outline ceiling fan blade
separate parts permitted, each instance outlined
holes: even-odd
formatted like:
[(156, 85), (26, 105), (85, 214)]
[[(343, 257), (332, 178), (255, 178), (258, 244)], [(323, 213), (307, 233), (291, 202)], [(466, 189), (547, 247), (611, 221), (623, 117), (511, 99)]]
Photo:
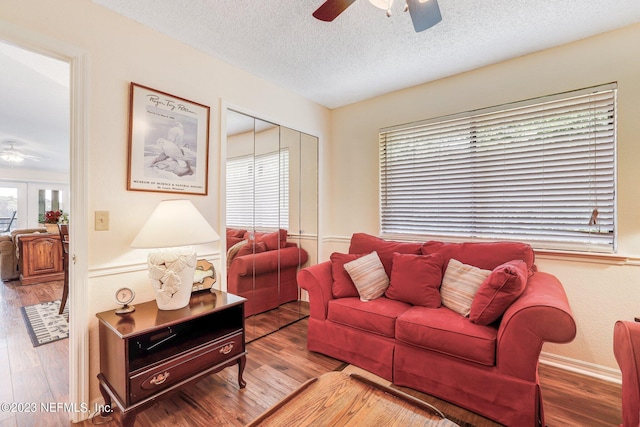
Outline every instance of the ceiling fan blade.
[(328, 0), (320, 6), (313, 14), (314, 17), (320, 20), (328, 22), (332, 21), (351, 5), (356, 0)]
[(442, 19), (441, 13), (438, 5), (437, 0), (406, 0), (411, 18), (416, 32), (421, 32), (439, 23)]

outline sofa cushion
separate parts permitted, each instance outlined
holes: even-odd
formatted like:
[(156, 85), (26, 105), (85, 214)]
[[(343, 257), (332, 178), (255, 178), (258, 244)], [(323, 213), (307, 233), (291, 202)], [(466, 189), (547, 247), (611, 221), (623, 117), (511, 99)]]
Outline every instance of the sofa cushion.
[(421, 254), (422, 243), (413, 243), (389, 241), (364, 233), (356, 233), (352, 235), (349, 251), (350, 254), (364, 254), (376, 251), (381, 260), (386, 272), (387, 276), (391, 276), (393, 257), (393, 253)]
[(436, 309), (414, 306), (402, 313), (396, 321), (396, 340), (433, 351), (442, 353), (492, 367), (495, 363), (495, 353), (497, 333), (497, 328), (490, 326), (478, 325), (473, 323), (468, 319), (445, 307), (441, 307)]
[(330, 300), (328, 304), (328, 309), (327, 320), (341, 324), (361, 330), (393, 338), (396, 328), (396, 318), (412, 306), (408, 304), (382, 297), (365, 303), (358, 298), (345, 298)]
[(491, 270), (484, 270), (461, 262), (453, 258), (450, 259), (443, 278), (440, 290), (443, 305), (463, 316), (468, 316), (474, 298), (480, 286), (491, 273)]
[(238, 257), (259, 253), (266, 251), (266, 246), (264, 242), (258, 242), (254, 244), (249, 244), (248, 240), (241, 240), (241, 241), (230, 247), (227, 252), (227, 267), (229, 267), (234, 259)]
[[(229, 267), (231, 263), (235, 258), (242, 247), (247, 246), (248, 241), (244, 240), (239, 240), (241, 241), (237, 242), (228, 248), (226, 256), (226, 262), (227, 268)], [(229, 239), (227, 239), (227, 242), (229, 242)]]
[(240, 229), (226, 228), (226, 237), (231, 237), (238, 238), (242, 239), (247, 231), (248, 230)]
[(251, 245), (252, 244), (247, 244), (241, 247), (237, 253), (237, 257), (249, 255), (264, 252), (267, 250), (266, 245), (264, 242), (255, 242), (255, 244)]
[[(244, 234), (244, 239), (250, 240), (255, 240), (255, 242), (264, 242), (268, 251), (274, 250), (285, 247), (287, 243), (287, 238), (288, 234), (287, 230), (281, 229), (278, 231), (269, 233), (257, 232), (250, 233), (249, 231)], [(253, 239), (251, 238), (253, 233)]]
[(516, 260), (501, 265), (494, 269), (487, 279), (483, 282), (472, 302), (469, 317), (472, 322), (482, 325), (488, 325), (499, 319), (507, 308), (521, 295), (525, 288), (528, 276), (526, 263), (520, 260)]
[(362, 301), (369, 301), (378, 298), (383, 295), (389, 285), (389, 279), (377, 253), (375, 251), (344, 264), (344, 267), (354, 284)]
[(235, 245), (240, 242), (244, 240), (244, 236), (247, 230), (236, 229), (232, 228), (226, 228), (226, 244), (227, 250), (231, 249)]
[(389, 288), (385, 291), (385, 296), (390, 299), (401, 301), (414, 305), (436, 308), (441, 305), (441, 298), (439, 290), (442, 279), (442, 265), (443, 259), (440, 254), (428, 255), (401, 254), (395, 253), (393, 257), (393, 264)]
[(354, 260), (364, 255), (365, 254), (345, 254), (336, 252), (330, 255), (332, 278), (332, 294), (334, 298), (359, 297), (358, 291), (346, 270), (344, 268), (344, 264)]
[(525, 261), (529, 270), (534, 271), (535, 255), (531, 246), (525, 243), (513, 242), (501, 242), (481, 243), (475, 242), (453, 243), (447, 243), (436, 241), (428, 241), (422, 247), (422, 254), (441, 253), (445, 259), (445, 269), (448, 259), (454, 258), (465, 264), (467, 264), (484, 269), (492, 270), (502, 264), (514, 260), (521, 260)]

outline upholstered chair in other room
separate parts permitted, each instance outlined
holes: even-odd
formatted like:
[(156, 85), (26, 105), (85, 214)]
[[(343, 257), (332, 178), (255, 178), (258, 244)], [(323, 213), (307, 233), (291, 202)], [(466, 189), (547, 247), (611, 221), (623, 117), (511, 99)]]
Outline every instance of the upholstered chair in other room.
[(623, 427), (639, 427), (640, 421), (640, 323), (628, 321), (617, 321), (614, 327), (614, 353), (622, 374), (622, 409)]

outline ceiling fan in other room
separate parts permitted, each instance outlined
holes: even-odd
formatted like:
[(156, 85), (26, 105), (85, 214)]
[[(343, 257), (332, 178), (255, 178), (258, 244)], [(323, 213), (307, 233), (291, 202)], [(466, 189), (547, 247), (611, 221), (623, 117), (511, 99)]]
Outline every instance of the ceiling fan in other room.
[(0, 159), (4, 161), (12, 164), (16, 164), (21, 163), (25, 160), (30, 160), (39, 161), (41, 158), (37, 156), (25, 153), (19, 150), (14, 147), (15, 142), (11, 141), (3, 142), (3, 146), (0, 150)]
[[(442, 19), (437, 0), (406, 0), (404, 11), (409, 11), (415, 31), (420, 32), (425, 30), (439, 23)], [(331, 22), (357, 0), (326, 0), (312, 15), (319, 20)], [(387, 16), (391, 15), (390, 8), (394, 0), (368, 0), (375, 6), (387, 10)]]

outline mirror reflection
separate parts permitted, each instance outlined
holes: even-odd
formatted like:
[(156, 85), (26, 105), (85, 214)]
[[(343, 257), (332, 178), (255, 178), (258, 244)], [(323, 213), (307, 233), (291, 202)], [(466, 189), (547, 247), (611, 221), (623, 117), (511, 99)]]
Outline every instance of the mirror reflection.
[(263, 336), (308, 315), (307, 298), (298, 287), (296, 277), (299, 269), (317, 263), (317, 223), (317, 138), (282, 126), (229, 110), (227, 116), (226, 202), (226, 243), (227, 291), (247, 298), (245, 309), (247, 341)]

